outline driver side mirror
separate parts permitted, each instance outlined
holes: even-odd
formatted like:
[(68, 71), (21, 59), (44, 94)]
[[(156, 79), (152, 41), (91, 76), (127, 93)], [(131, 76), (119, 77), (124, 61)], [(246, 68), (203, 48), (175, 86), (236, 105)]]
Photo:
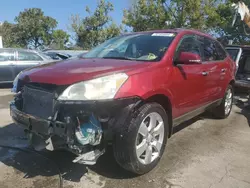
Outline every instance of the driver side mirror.
[(176, 64), (182, 64), (186, 65), (197, 64), (201, 64), (202, 62), (200, 55), (194, 53), (188, 52), (181, 52), (179, 57), (176, 62)]

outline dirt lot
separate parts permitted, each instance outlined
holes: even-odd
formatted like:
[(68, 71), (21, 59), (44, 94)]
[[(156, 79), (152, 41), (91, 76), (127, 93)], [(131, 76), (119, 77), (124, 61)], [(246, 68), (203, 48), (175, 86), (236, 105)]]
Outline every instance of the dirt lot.
[[(121, 169), (114, 161), (111, 150), (100, 158), (96, 166), (87, 167), (83, 165), (75, 164), (71, 162), (74, 157), (71, 153), (61, 151), (53, 152), (46, 152), (39, 154), (8, 149), (0, 147), (0, 188), (14, 188), (18, 187), (27, 188), (33, 187), (40, 188), (50, 188), (59, 186), (59, 178), (58, 171), (60, 170), (63, 181), (63, 188), (121, 188), (133, 187), (142, 188), (146, 187), (157, 188), (241, 188), (250, 188), (250, 130), (249, 126), (250, 118), (250, 110), (244, 108), (240, 102), (233, 108), (233, 112), (229, 118), (225, 120), (216, 120), (209, 117), (202, 116), (193, 120), (188, 123), (178, 126), (174, 135), (168, 142), (165, 153), (160, 163), (156, 169), (146, 175), (135, 177)], [(24, 136), (22, 130), (12, 123), (9, 114), (8, 103), (12, 98), (8, 89), (1, 89), (0, 94), (0, 145), (7, 145), (22, 148), (27, 147), (27, 140)]]

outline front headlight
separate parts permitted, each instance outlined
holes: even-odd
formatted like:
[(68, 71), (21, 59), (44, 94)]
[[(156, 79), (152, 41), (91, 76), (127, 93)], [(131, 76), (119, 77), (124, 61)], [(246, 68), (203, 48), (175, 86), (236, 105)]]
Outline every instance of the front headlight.
[(13, 82), (13, 89), (12, 87), (11, 92), (16, 93), (17, 93), (17, 88), (18, 80), (21, 74), (22, 74), (22, 70), (15, 78)]
[(127, 80), (128, 76), (124, 73), (119, 73), (121, 74), (116, 74), (98, 78), (93, 80), (85, 81), (74, 84), (70, 86), (59, 96), (58, 100), (95, 100), (110, 99), (114, 98), (115, 95), (124, 82)]

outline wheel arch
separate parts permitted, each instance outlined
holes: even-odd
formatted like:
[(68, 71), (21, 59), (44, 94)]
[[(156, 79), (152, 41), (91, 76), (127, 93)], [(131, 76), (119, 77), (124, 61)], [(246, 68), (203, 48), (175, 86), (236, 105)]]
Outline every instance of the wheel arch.
[(173, 124), (172, 111), (172, 105), (170, 99), (165, 95), (161, 94), (157, 94), (155, 95), (148, 97), (150, 98), (145, 99), (145, 102), (155, 102), (161, 105), (164, 109), (168, 116), (169, 132), (168, 138), (169, 137), (171, 137), (173, 130), (172, 132), (173, 128)]
[(234, 88), (235, 82), (234, 78), (233, 81), (232, 79), (229, 83), (230, 86), (231, 84)]

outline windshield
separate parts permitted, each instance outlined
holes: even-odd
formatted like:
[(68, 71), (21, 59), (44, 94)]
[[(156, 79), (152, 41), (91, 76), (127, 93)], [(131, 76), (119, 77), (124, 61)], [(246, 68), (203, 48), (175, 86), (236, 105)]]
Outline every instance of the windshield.
[(95, 48), (84, 55), (84, 58), (97, 58), (118, 59), (132, 60), (143, 61), (157, 61), (161, 60), (161, 59), (175, 37), (175, 33), (147, 33), (145, 34), (139, 34), (125, 35), (112, 38), (100, 45)]

